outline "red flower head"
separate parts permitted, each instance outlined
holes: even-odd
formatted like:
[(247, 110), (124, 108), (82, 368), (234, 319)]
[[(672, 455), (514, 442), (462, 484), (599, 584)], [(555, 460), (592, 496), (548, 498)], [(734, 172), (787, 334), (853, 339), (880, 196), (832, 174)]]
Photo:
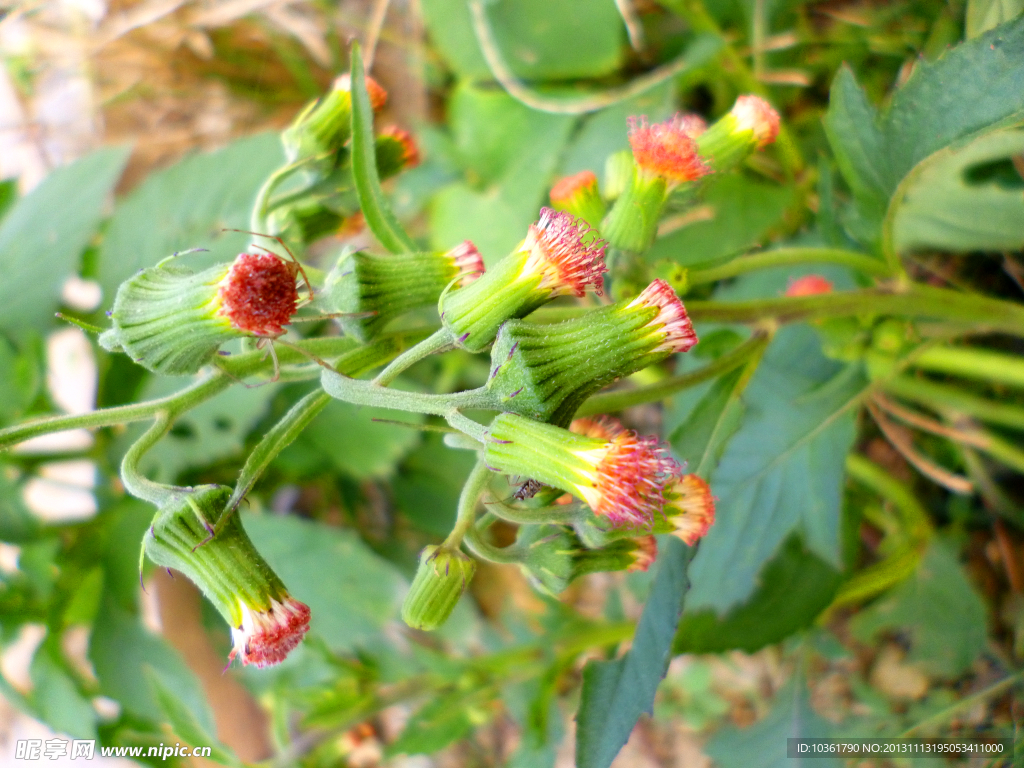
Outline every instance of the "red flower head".
[[(371, 106), (374, 112), (378, 111), (386, 104), (388, 97), (387, 91), (375, 80), (369, 76), (365, 76), (365, 83)], [(336, 90), (345, 91), (351, 91), (351, 78), (350, 73), (344, 73), (335, 80), (334, 86)]]
[(218, 294), (221, 305), (220, 313), (228, 318), (233, 328), (259, 336), (277, 336), (284, 333), (283, 326), (289, 322), (297, 307), (298, 295), (296, 284), (296, 264), (284, 261), (273, 254), (265, 253), (256, 254), (244, 253), (239, 255), (220, 284)]
[(749, 130), (753, 132), (758, 147), (763, 147), (775, 141), (780, 127), (780, 118), (778, 114), (766, 100), (754, 95), (745, 95), (738, 98), (731, 111), (737, 122), (737, 130)]
[(459, 282), (460, 286), (464, 286), (480, 277), (485, 272), (485, 266), (481, 255), (472, 241), (466, 240), (446, 253), (451, 258), (461, 277)]
[(672, 352), (686, 352), (699, 341), (683, 304), (669, 284), (663, 280), (657, 278), (641, 294), (628, 305), (626, 309), (639, 306), (658, 308), (658, 314), (647, 326), (664, 337), (656, 351), (668, 349)]
[(243, 665), (253, 664), (260, 668), (271, 666), (281, 662), (302, 640), (309, 628), (310, 610), (305, 604), (288, 596), (282, 603), (273, 598), (267, 611), (254, 610), (240, 600), (242, 623), (240, 627), (232, 628), (233, 648), (228, 659), (233, 661), (237, 654)]
[(553, 205), (565, 206), (582, 190), (591, 189), (596, 190), (598, 183), (596, 175), (590, 171), (582, 171), (576, 174), (562, 178), (553, 186), (550, 192), (550, 199)]
[(833, 284), (823, 277), (816, 275), (807, 275), (791, 281), (785, 293), (786, 297), (796, 297), (830, 293), (833, 288)]
[(683, 540), (688, 546), (692, 546), (706, 534), (715, 520), (715, 499), (707, 483), (696, 474), (687, 474), (680, 478), (667, 494), (666, 514), (675, 528), (674, 534)]
[(689, 132), (693, 128), (687, 121), (674, 119), (649, 126), (645, 117), (630, 117), (629, 122), (629, 139), (635, 163), (644, 174), (663, 178), (671, 186), (695, 180), (710, 172), (710, 168), (703, 163), (698, 154), (696, 143)]
[(571, 294), (582, 297), (587, 287), (592, 286), (600, 293), (603, 272), (607, 271), (604, 264), (605, 242), (589, 237), (591, 230), (583, 220), (574, 218), (571, 214), (545, 207), (541, 209), (539, 221), (531, 225), (521, 250), (530, 252), (521, 275), (526, 276), (540, 273), (541, 277), (540, 290), (550, 290), (552, 296)]
[(657, 539), (652, 535), (635, 538), (634, 540), (638, 547), (633, 551), (634, 563), (627, 568), (627, 572), (646, 572), (654, 562), (658, 554)]

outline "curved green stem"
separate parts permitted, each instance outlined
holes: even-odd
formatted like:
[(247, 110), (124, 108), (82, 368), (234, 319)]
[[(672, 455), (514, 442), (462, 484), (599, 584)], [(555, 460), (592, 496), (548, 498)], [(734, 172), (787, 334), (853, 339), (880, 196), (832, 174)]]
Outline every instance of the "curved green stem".
[(782, 248), (774, 250), (739, 257), (721, 266), (689, 272), (688, 278), (690, 285), (695, 285), (713, 282), (757, 270), (776, 267), (822, 263), (839, 265), (854, 269), (868, 275), (880, 277), (891, 275), (891, 271), (885, 262), (858, 252), (829, 248)]
[(520, 564), (524, 558), (524, 552), (516, 545), (503, 548), (495, 547), (483, 539), (478, 528), (474, 526), (466, 531), (464, 541), (469, 550), (479, 559), (499, 564)]
[(121, 477), (127, 491), (132, 495), (160, 507), (174, 495), (175, 489), (149, 480), (139, 469), (138, 464), (141, 459), (168, 431), (172, 422), (172, 413), (166, 409), (157, 412), (153, 423), (147, 430), (129, 449), (122, 460)]
[(483, 502), (490, 512), (500, 519), (520, 525), (541, 524), (545, 523), (567, 525), (573, 525), (580, 518), (586, 515), (586, 511), (577, 504), (562, 506), (555, 505), (535, 508), (514, 507), (489, 494), (489, 500)]
[(919, 731), (928, 729), (932, 726), (945, 723), (958, 712), (971, 709), (979, 703), (1020, 683), (1024, 678), (1024, 670), (1021, 670), (972, 695), (955, 702), (948, 707), (928, 717), (900, 734), (899, 738), (907, 738)]
[(985, 422), (1011, 428), (1024, 430), (1024, 407), (995, 401), (966, 392), (957, 387), (907, 375), (902, 375), (885, 380), (883, 384), (886, 391), (905, 399), (919, 403), (938, 412), (957, 413), (973, 417)]
[(255, 232), (261, 232), (265, 230), (266, 217), (269, 213), (269, 205), (273, 192), (280, 183), (299, 170), (316, 158), (308, 157), (281, 167), (272, 173), (266, 180), (258, 192), (250, 220), (250, 229)]
[(663, 400), (683, 390), (719, 376), (738, 367), (753, 357), (760, 354), (769, 341), (768, 335), (763, 333), (755, 333), (750, 339), (703, 368), (693, 372), (669, 377), (657, 383), (631, 390), (625, 390), (600, 393), (591, 397), (581, 406), (576, 415), (580, 417), (616, 412), (635, 405)]
[(850, 477), (863, 484), (883, 498), (891, 502), (899, 511), (904, 530), (913, 541), (920, 541), (926, 540), (931, 536), (932, 526), (926, 511), (913, 493), (879, 466), (860, 454), (853, 453), (847, 456), (845, 467)]
[(993, 351), (975, 348), (942, 346), (929, 349), (916, 358), (913, 366), (926, 370), (965, 377), (990, 383), (998, 383), (1016, 387), (1024, 387), (1024, 360), (1020, 356), (1008, 355)]
[(446, 328), (442, 328), (400, 355), (373, 379), (373, 384), (383, 387), (388, 385), (401, 373), (416, 363), (433, 354), (443, 352), (454, 348), (451, 332)]
[(474, 466), (464, 485), (458, 502), (456, 523), (451, 531), (444, 541), (442, 547), (451, 550), (457, 549), (461, 544), (468, 531), (473, 528), (476, 518), (476, 511), (479, 500), (489, 481), (492, 473), (482, 461), (478, 461)]
[(499, 409), (490, 393), (484, 388), (451, 394), (431, 394), (402, 391), (379, 386), (371, 382), (351, 378), (330, 370), (324, 370), (321, 376), (322, 386), (330, 396), (356, 405), (378, 407), (441, 416), (447, 418), (458, 409), (466, 408)]

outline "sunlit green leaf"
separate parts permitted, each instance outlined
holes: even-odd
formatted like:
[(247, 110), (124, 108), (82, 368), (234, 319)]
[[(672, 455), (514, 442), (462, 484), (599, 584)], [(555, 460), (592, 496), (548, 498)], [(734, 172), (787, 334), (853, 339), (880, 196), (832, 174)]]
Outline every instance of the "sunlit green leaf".
[(1001, 24), (1011, 20), (1024, 12), (1024, 0), (968, 0), (965, 23), (965, 34), (969, 40)]

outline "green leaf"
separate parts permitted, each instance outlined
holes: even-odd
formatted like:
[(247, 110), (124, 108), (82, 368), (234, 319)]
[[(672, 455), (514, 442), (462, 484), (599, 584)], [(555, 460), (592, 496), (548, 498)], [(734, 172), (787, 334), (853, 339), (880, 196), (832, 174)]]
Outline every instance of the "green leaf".
[(373, 114), (365, 84), (365, 77), (359, 44), (353, 43), (351, 48), (352, 118), (352, 172), (362, 212), (368, 226), (381, 244), (393, 253), (417, 251), (415, 244), (395, 217), (381, 187), (376, 162), (376, 155), (373, 128)]
[(466, 698), (480, 699), (479, 694), (467, 696), (464, 692), (460, 692), (452, 695), (441, 696), (427, 703), (413, 716), (397, 740), (388, 746), (386, 754), (390, 756), (401, 754), (420, 754), (433, 755), (457, 740), (467, 736), (480, 722), (474, 722), (473, 703)]
[(780, 224), (786, 211), (793, 201), (795, 192), (793, 188), (758, 182), (736, 174), (727, 174), (709, 183), (703, 196), (702, 208), (710, 218), (697, 221), (659, 238), (646, 256), (647, 260), (671, 259), (684, 266), (711, 265), (761, 243), (773, 227)]
[(81, 739), (96, 738), (96, 727), (97, 715), (88, 699), (81, 694), (72, 679), (59, 663), (50, 655), (50, 644), (44, 644), (34, 656), (30, 668), (30, 673), (33, 684), (32, 699), (39, 717), (54, 730)]
[(104, 213), (108, 198), (122, 172), (131, 148), (122, 146), (100, 149), (65, 167), (55, 169), (36, 189), (15, 203), (0, 225), (0, 328), (48, 327), (58, 304), (64, 279), (77, 270), (80, 256), (96, 232)]
[(842, 369), (822, 355), (816, 333), (805, 325), (782, 329), (773, 340), (744, 395), (746, 417), (708, 480), (718, 499), (716, 523), (702, 542), (689, 572), (694, 585), (687, 603), (687, 613), (712, 607), (719, 615), (745, 600), (757, 587), (757, 576), (792, 532), (799, 532), (810, 550), (834, 567), (840, 567), (841, 494), (845, 457), (853, 442), (855, 408), (867, 385), (858, 367)]
[(804, 548), (798, 537), (792, 535), (758, 575), (759, 586), (745, 603), (735, 607), (721, 618), (710, 608), (684, 614), (675, 642), (674, 653), (709, 653), (735, 649), (753, 652), (767, 645), (778, 642), (809, 626), (832, 601), (844, 578), (842, 573)]
[(18, 199), (18, 184), (16, 179), (7, 179), (0, 182), (0, 219), (1, 221)]
[[(166, 169), (151, 175), (117, 206), (100, 247), (97, 278), (103, 288), (105, 305), (110, 306), (121, 282), (142, 268), (151, 266), (172, 253), (193, 248), (210, 248), (212, 253), (187, 255), (183, 264), (198, 270), (214, 263), (231, 261), (254, 239), (251, 235), (221, 231), (227, 228), (248, 229), (250, 213), (257, 193), (266, 177), (285, 161), (277, 134), (265, 133), (236, 141), (221, 150), (191, 156)], [(262, 244), (272, 248), (273, 242), (263, 240)]]
[(191, 746), (210, 747), (212, 752), (207, 758), (222, 765), (236, 766), (242, 764), (227, 748), (220, 744), (201, 723), (197, 721), (192, 711), (161, 678), (160, 674), (151, 667), (146, 666), (143, 671), (159, 708), (175, 734)]
[(312, 613), (311, 631), (318, 635), (335, 651), (349, 651), (374, 639), (386, 623), (397, 618), (405, 589), (403, 580), (391, 565), (376, 555), (352, 532), (294, 518), (243, 513), (244, 525), (253, 543), (284, 582), (293, 596), (309, 605)]
[(454, 524), (458, 499), (462, 488), (476, 460), (474, 452), (468, 451), (455, 451), (444, 446), (441, 435), (430, 434), (417, 449), (410, 453), (392, 481), (392, 489), (397, 507), (420, 530), (443, 537), (449, 532)]
[(743, 415), (744, 407), (740, 397), (749, 379), (746, 366), (722, 375), (701, 399), (685, 421), (673, 433), (670, 439), (674, 451), (686, 461), (688, 470), (705, 478), (714, 470), (729, 440), (739, 427)]
[[(615, 6), (601, 0), (574, 0), (571, 4), (553, 3), (544, 0), (500, 0), (487, 4), (487, 13), (503, 57), (518, 77), (530, 79), (566, 79), (610, 75), (621, 65), (625, 30)], [(424, 20), (437, 51), (462, 78), (477, 80), (492, 78), (473, 31), (470, 14), (465, 0), (425, 0), (423, 7)]]
[(973, 38), (1001, 24), (1011, 20), (1024, 12), (1024, 0), (968, 0), (965, 21), (965, 34), (967, 39)]
[[(277, 387), (274, 383), (248, 388), (239, 386), (231, 387), (180, 416), (169, 433), (148, 452), (141, 463), (141, 469), (158, 482), (173, 483), (182, 472), (189, 469), (202, 467), (216, 461), (236, 456), (241, 453), (247, 435), (254, 427), (266, 409)], [(169, 394), (180, 388), (180, 382), (168, 377), (155, 377), (146, 391), (146, 398)], [(124, 442), (138, 435), (140, 430), (136, 429), (129, 432)]]
[(659, 539), (658, 570), (630, 650), (615, 661), (590, 661), (584, 669), (580, 706), (577, 715), (577, 765), (581, 768), (608, 768), (627, 740), (641, 714), (651, 713), (657, 689), (667, 670), (673, 640), (689, 584), (686, 569), (693, 551), (676, 538), (670, 536)]
[[(143, 627), (137, 614), (125, 610), (109, 590), (104, 596), (91, 636), (89, 655), (99, 679), (101, 693), (118, 701), (128, 713), (160, 723), (164, 715), (146, 679), (145, 670), (151, 668), (159, 674), (162, 681), (189, 710), (207, 732), (213, 732), (213, 718), (198, 681), (171, 646), (160, 638), (151, 634)], [(137, 562), (137, 550), (131, 553)]]
[[(768, 716), (752, 726), (745, 728), (726, 727), (717, 732), (704, 748), (705, 753), (714, 760), (717, 768), (792, 768), (794, 760), (787, 757), (787, 738), (828, 738), (832, 732), (829, 723), (817, 715), (811, 707), (803, 675), (799, 675), (780, 692)], [(832, 758), (824, 757), (814, 760), (816, 768), (838, 768), (840, 762)]]
[(925, 554), (915, 575), (898, 586), (890, 593), (856, 615), (851, 624), (854, 636), (863, 641), (868, 641), (881, 631), (898, 627), (911, 637), (911, 652), (909, 659), (933, 675), (949, 678), (959, 677), (987, 646), (987, 615), (984, 603), (968, 579), (953, 548), (947, 542), (935, 541)]
[(20, 349), (0, 335), (0, 370), (5, 371), (4, 376), (0, 377), (0, 423), (11, 422), (18, 418), (32, 403), (38, 394), (42, 377), (37, 344), (30, 341), (21, 344)]
[(902, 183), (890, 206), (894, 248), (899, 254), (916, 249), (940, 249), (954, 251), (986, 250), (999, 251), (1024, 249), (1024, 191), (1020, 186), (1006, 187), (993, 180), (971, 183), (968, 171), (1024, 153), (1024, 131), (997, 131), (985, 135), (959, 149), (948, 148), (941, 150), (917, 165)]
[(4, 470), (8, 467), (0, 462), (0, 541), (16, 543), (24, 542), (35, 538), (41, 527), (39, 521), (25, 505), (22, 499), (22, 491), (21, 486), (7, 476)]

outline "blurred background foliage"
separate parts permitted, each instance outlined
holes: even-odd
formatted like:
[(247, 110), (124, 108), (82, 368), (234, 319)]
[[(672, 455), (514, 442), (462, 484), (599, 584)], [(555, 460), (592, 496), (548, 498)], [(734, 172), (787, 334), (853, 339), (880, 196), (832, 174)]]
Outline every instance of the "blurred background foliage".
[[(742, 92), (761, 92), (782, 112), (786, 131), (775, 147), (708, 184), (699, 204), (666, 219), (648, 261), (657, 274), (714, 268), (759, 245), (871, 247), (880, 208), (911, 168), (916, 186), (895, 221), (895, 246), (912, 278), (1021, 301), (1024, 209), (1020, 134), (988, 134), (964, 150), (920, 161), (954, 140), (942, 127), (980, 105), (969, 83), (942, 94), (951, 72), (938, 68), (905, 100), (919, 111), (878, 139), (862, 119), (865, 104), (887, 107), (915, 69), (1024, 11), (1018, 0), (825, 0), (492, 0), (315, 0), (36, 0), (0, 8), (0, 324), (0, 425), (55, 411), (73, 413), (171, 393), (177, 383), (147, 373), (52, 317), (59, 310), (101, 325), (120, 281), (175, 251), (201, 246), (222, 262), (243, 248), (252, 200), (263, 179), (283, 162), (277, 132), (345, 68), (349, 39), (360, 40), (390, 98), (382, 119), (412, 129), (425, 160), (388, 186), (396, 212), (417, 239), (441, 250), (471, 238), (491, 263), (518, 243), (559, 176), (587, 169), (602, 175), (607, 155), (626, 148), (626, 117), (640, 113), (659, 121), (680, 109), (718, 118)], [(429, 638), (404, 632), (397, 613), (420, 548), (448, 532), (471, 458), (443, 447), (439, 435), (373, 419), (394, 415), (333, 402), (275, 462), (250, 498), (244, 521), (257, 547), (313, 614), (311, 637), (275, 670), (220, 670), (230, 645), (226, 626), (185, 580), (149, 570), (140, 589), (137, 548), (153, 510), (125, 496), (114, 471), (135, 429), (66, 433), (5, 453), (0, 471), (0, 687), (10, 718), (3, 749), (41, 728), (109, 744), (217, 743), (219, 761), (298, 765), (572, 765), (581, 671), (590, 658), (609, 659), (632, 632), (651, 587), (651, 574), (589, 575), (557, 601), (537, 596), (515, 569), (484, 565), (451, 622)], [(663, 434), (692, 468), (712, 468), (720, 518), (689, 567), (691, 590), (652, 717), (643, 717), (615, 765), (782, 766), (786, 736), (1011, 733), (1023, 714), (1009, 693), (1024, 657), (1024, 519), (1019, 448), (1024, 378), (979, 382), (943, 375), (930, 381), (984, 406), (1011, 459), (997, 465), (968, 445), (916, 432), (919, 450), (970, 478), (969, 494), (922, 476), (900, 444), (851, 404), (867, 389), (864, 368), (823, 352), (820, 329), (804, 323), (779, 331), (746, 390), (739, 370), (623, 416), (631, 426)], [(280, 383), (226, 391), (187, 414), (149, 457), (151, 474), (164, 482), (231, 484), (247, 451), (310, 386)], [(846, 290), (863, 280), (844, 268), (779, 268), (694, 287), (687, 298), (733, 300), (779, 297), (793, 279), (811, 270)], [(431, 360), (408, 375), (408, 386), (450, 392), (485, 380), (485, 363), (458, 353)], [(730, 325), (699, 323), (702, 342), (678, 373), (718, 359), (741, 339)], [(602, 96), (679, 59), (670, 78), (595, 110)], [(830, 88), (845, 62), (853, 79), (826, 121)], [(494, 51), (503, 58), (519, 100), (494, 81)], [(593, 741), (580, 765), (606, 764), (616, 753)], [(993, 87), (992, 100), (1021, 100), (1019, 80)], [(1007, 356), (1021, 355), (1020, 339), (986, 339)], [(334, 238), (310, 252), (314, 263), (338, 248)], [(483, 9), (489, 29), (474, 29), (473, 6)], [(934, 211), (958, 214), (936, 228)]]

